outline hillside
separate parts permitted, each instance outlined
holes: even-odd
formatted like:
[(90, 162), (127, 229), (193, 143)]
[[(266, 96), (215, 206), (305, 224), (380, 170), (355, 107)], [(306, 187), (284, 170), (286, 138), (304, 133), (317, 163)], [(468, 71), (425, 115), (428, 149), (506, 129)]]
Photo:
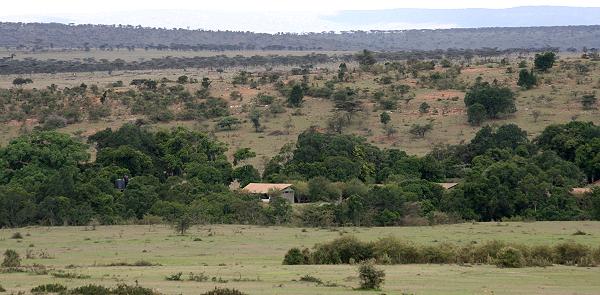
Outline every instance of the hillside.
[[(480, 127), (468, 125), (464, 96), (477, 77), (490, 82), (495, 80), (517, 92), (516, 113), (484, 123), (496, 125), (514, 122), (534, 137), (549, 124), (567, 122), (574, 120), (600, 122), (597, 109), (583, 109), (580, 98), (586, 93), (594, 93), (600, 86), (600, 66), (598, 61), (564, 54), (548, 73), (541, 73), (539, 86), (531, 90), (523, 90), (516, 86), (520, 62), (531, 68), (533, 62), (532, 57), (513, 56), (475, 59), (470, 62), (460, 59), (451, 62), (452, 67), (443, 67), (438, 59), (433, 69), (417, 69), (426, 62), (410, 63), (398, 61), (399, 68), (384, 67), (384, 59), (371, 71), (364, 71), (354, 62), (348, 63), (348, 75), (328, 90), (325, 86), (337, 79), (337, 63), (318, 64), (304, 70), (281, 66), (268, 70), (259, 68), (229, 69), (221, 73), (205, 69), (97, 72), (89, 73), (40, 74), (30, 75), (33, 83), (14, 88), (12, 81), (17, 75), (1, 76), (0, 83), (4, 97), (1, 134), (4, 142), (22, 132), (43, 124), (48, 117), (59, 119), (59, 130), (86, 137), (107, 127), (117, 127), (126, 122), (144, 119), (151, 125), (159, 128), (180, 125), (210, 132), (230, 146), (229, 154), (241, 147), (249, 147), (259, 154), (251, 163), (262, 168), (266, 160), (275, 155), (284, 144), (295, 141), (299, 134), (314, 125), (326, 131), (342, 111), (331, 97), (335, 91), (349, 87), (360, 103), (351, 120), (338, 131), (360, 135), (379, 146), (399, 148), (413, 154), (424, 155), (435, 145), (456, 144), (470, 140)], [(50, 101), (34, 106), (7, 98), (11, 91), (31, 91), (28, 89), (43, 89), (53, 84), (62, 93), (53, 99), (63, 100), (67, 97), (74, 97), (70, 105)], [(310, 88), (300, 109), (286, 106), (286, 85), (304, 80)], [(135, 79), (153, 79), (164, 85), (154, 92), (139, 86), (129, 85)], [(231, 130), (220, 130), (216, 126), (227, 113), (242, 122)], [(421, 138), (408, 133), (413, 125), (432, 123), (433, 129)], [(256, 132), (249, 117), (252, 108), (261, 111), (260, 132)], [(387, 127), (380, 124), (380, 114), (385, 111), (391, 115), (391, 123)], [(207, 95), (202, 93), (202, 78), (211, 80)], [(194, 82), (178, 83), (178, 78), (184, 75)], [(211, 114), (206, 113), (207, 104), (216, 104)], [(107, 99), (105, 106), (99, 102), (105, 92)], [(245, 72), (246, 81), (234, 83)], [(419, 111), (424, 103), (428, 106), (427, 111)], [(453, 68), (458, 69), (450, 76), (445, 75)], [(78, 88), (82, 83), (86, 84), (86, 90)], [(77, 91), (84, 91), (83, 99)], [(147, 98), (158, 95), (161, 99)], [(37, 96), (34, 90), (29, 95)]]

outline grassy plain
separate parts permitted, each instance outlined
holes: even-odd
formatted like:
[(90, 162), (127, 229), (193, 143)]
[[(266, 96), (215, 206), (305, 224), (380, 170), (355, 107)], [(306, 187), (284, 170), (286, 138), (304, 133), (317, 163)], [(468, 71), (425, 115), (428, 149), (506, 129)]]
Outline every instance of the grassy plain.
[[(198, 226), (191, 229), (186, 236), (176, 235), (172, 229), (164, 225), (99, 226), (95, 229), (88, 227), (34, 227), (0, 230), (0, 250), (15, 249), (23, 256), (29, 249), (35, 258), (22, 260), (25, 265), (42, 264), (54, 270), (91, 276), (85, 279), (68, 279), (28, 273), (0, 273), (0, 284), (10, 292), (29, 291), (32, 287), (47, 283), (59, 283), (72, 287), (93, 283), (110, 286), (122, 283), (143, 285), (167, 294), (197, 294), (215, 287), (233, 287), (253, 295), (264, 294), (325, 294), (540, 294), (600, 294), (599, 268), (558, 266), (514, 269), (503, 269), (487, 265), (404, 265), (382, 266), (386, 273), (386, 283), (381, 291), (354, 291), (358, 284), (356, 266), (348, 265), (288, 266), (280, 264), (285, 252), (293, 246), (311, 247), (316, 243), (329, 241), (341, 235), (354, 235), (363, 240), (374, 240), (380, 237), (393, 236), (423, 244), (450, 242), (459, 244), (484, 241), (494, 239), (531, 245), (544, 244), (550, 245), (566, 241), (573, 241), (594, 246), (600, 245), (600, 222), (479, 223), (470, 223), (425, 227), (304, 229), (291, 227), (266, 227), (239, 225)], [(226, 282), (167, 281), (164, 277), (181, 272), (186, 280), (190, 272), (203, 274)], [(306, 273), (339, 285), (335, 287), (325, 287), (297, 280)], [(141, 267), (105, 265), (123, 262), (132, 263), (143, 260), (161, 265)], [(11, 235), (18, 230), (24, 237), (20, 240), (10, 239)], [(577, 231), (583, 231), (588, 235), (572, 235)], [(46, 258), (40, 258), (38, 253), (45, 253)]]

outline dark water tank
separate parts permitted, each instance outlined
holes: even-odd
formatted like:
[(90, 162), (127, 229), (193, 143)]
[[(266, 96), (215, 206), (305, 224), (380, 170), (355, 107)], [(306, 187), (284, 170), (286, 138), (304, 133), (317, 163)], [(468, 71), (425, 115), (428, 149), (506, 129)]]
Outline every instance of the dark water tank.
[(115, 182), (115, 187), (120, 190), (124, 190), (126, 187), (126, 183), (124, 179), (117, 179)]

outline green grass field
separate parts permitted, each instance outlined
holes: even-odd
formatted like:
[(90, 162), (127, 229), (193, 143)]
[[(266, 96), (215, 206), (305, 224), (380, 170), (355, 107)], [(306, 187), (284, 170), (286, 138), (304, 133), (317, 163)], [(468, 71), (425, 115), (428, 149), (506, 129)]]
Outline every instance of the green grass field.
[[(534, 222), (530, 223), (469, 223), (428, 227), (308, 229), (289, 227), (266, 227), (234, 225), (200, 226), (192, 228), (186, 236), (177, 236), (170, 227), (162, 225), (99, 226), (95, 229), (83, 227), (34, 227), (0, 230), (0, 250), (15, 249), (24, 258), (28, 249), (35, 258), (23, 259), (23, 265), (42, 264), (53, 270), (91, 276), (85, 279), (68, 279), (28, 273), (0, 273), (0, 283), (8, 292), (29, 291), (32, 287), (47, 283), (59, 283), (72, 287), (93, 283), (108, 286), (119, 284), (139, 284), (167, 294), (197, 294), (215, 287), (232, 287), (251, 294), (465, 294), (600, 294), (600, 268), (558, 266), (514, 269), (503, 269), (488, 265), (461, 266), (457, 265), (404, 265), (382, 266), (386, 273), (386, 283), (381, 291), (353, 291), (359, 285), (355, 265), (284, 266), (281, 262), (286, 251), (293, 246), (311, 247), (316, 243), (329, 241), (341, 235), (354, 235), (363, 240), (372, 240), (390, 235), (424, 244), (432, 244), (446, 242), (461, 243), (480, 242), (494, 239), (529, 244), (554, 244), (570, 240), (593, 246), (600, 245), (600, 222)], [(228, 282), (167, 281), (165, 277), (182, 271), (185, 280), (191, 272)], [(338, 284), (336, 287), (317, 286), (313, 283), (299, 282), (298, 278), (307, 274)], [(161, 265), (142, 267), (105, 265), (123, 262), (132, 263), (143, 260)], [(10, 238), (17, 230), (24, 236), (19, 240)], [(577, 231), (583, 231), (588, 235), (572, 235)], [(41, 252), (50, 258), (39, 258)]]

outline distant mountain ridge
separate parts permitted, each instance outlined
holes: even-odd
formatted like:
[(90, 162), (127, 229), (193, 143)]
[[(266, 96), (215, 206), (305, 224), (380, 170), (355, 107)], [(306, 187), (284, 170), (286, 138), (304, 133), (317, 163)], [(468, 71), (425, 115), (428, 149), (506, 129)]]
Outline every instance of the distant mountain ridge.
[[(131, 12), (116, 12), (105, 15), (51, 16), (40, 16), (41, 22), (24, 23), (10, 22), (0, 22), (0, 46), (44, 49), (49, 48), (81, 48), (90, 47), (106, 49), (126, 47), (189, 50), (351, 50), (368, 49), (386, 51), (417, 50), (496, 48), (500, 49), (519, 48), (523, 49), (553, 47), (563, 49), (600, 48), (600, 8), (534, 6), (503, 9), (399, 9), (364, 11), (341, 11), (333, 15), (315, 15), (293, 14), (294, 18), (286, 19), (288, 15), (267, 12), (253, 13), (246, 16), (239, 12), (216, 12), (173, 10), (158, 11), (146, 10)], [(334, 30), (317, 33), (255, 33), (249, 30), (259, 24), (263, 26), (299, 27), (314, 28), (315, 23), (340, 28), (370, 28), (366, 30)], [(209, 23), (208, 30), (186, 29), (166, 29), (166, 23), (176, 23), (178, 28), (190, 23), (196, 24), (190, 28), (204, 27)], [(94, 25), (88, 24), (70, 25), (42, 20), (63, 22), (70, 19), (77, 23), (106, 23), (109, 25)], [(420, 29), (399, 29), (413, 26)], [(228, 29), (238, 26), (246, 29)], [(110, 25), (118, 23), (130, 25)]]

